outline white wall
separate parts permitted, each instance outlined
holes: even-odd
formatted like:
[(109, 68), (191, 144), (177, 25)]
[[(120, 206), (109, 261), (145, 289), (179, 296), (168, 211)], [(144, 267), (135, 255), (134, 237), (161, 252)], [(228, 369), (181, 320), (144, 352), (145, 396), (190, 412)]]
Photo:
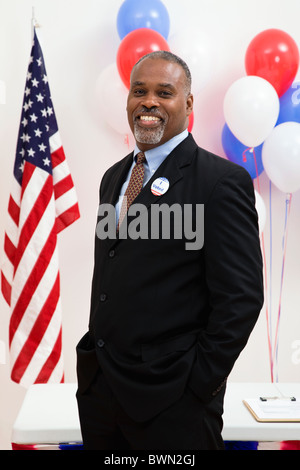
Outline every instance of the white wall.
[[(93, 238), (98, 199), (98, 186), (104, 171), (113, 163), (129, 152), (122, 135), (117, 133), (106, 124), (100, 103), (96, 101), (95, 84), (103, 68), (114, 62), (120, 41), (116, 26), (116, 17), (123, 0), (50, 0), (0, 0), (0, 79), (6, 81), (6, 105), (0, 105), (0, 182), (0, 247), (2, 251), (7, 205), (12, 179), (12, 170), (28, 61), (31, 44), (31, 24), (32, 6), (35, 6), (36, 18), (42, 26), (40, 34), (56, 114), (65, 151), (75, 184), (81, 209), (81, 219), (59, 235), (63, 315), (63, 344), (65, 359), (66, 382), (75, 382), (75, 345), (86, 329), (88, 321), (90, 289), (93, 261)], [(300, 8), (298, 0), (200, 0), (163, 0), (170, 16), (171, 34), (181, 31), (193, 44), (193, 30), (197, 29), (206, 33), (208, 38), (206, 46), (212, 60), (212, 68), (209, 82), (196, 99), (194, 135), (199, 145), (222, 156), (221, 133), (224, 124), (223, 100), (228, 87), (237, 79), (245, 75), (244, 54), (251, 39), (262, 30), (273, 27), (285, 30), (300, 44), (299, 16)], [(293, 342), (300, 340), (299, 283), (300, 279), (299, 224), (300, 195), (296, 192), (293, 196), (289, 229), (280, 330), (279, 381), (300, 381), (300, 363), (292, 362)], [(246, 348), (237, 362), (230, 379), (234, 381), (270, 381), (265, 314), (264, 309)], [(10, 381), (8, 364), (0, 364), (0, 449), (9, 448), (11, 428), (23, 399), (26, 390)], [(285, 195), (273, 188), (273, 280), (272, 291), (273, 318), (277, 318), (278, 298), (281, 269), (281, 240), (283, 232)], [(0, 301), (0, 341), (5, 344), (6, 360), (9, 311), (2, 297)], [(268, 210), (268, 179), (264, 173), (260, 178), (261, 192)], [(265, 230), (266, 255), (269, 260), (269, 228), (268, 223)]]

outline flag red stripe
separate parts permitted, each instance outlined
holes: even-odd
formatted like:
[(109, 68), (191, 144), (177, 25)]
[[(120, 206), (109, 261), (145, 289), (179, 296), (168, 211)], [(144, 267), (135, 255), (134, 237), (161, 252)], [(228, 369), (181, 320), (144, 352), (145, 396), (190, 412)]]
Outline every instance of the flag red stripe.
[(10, 324), (9, 329), (9, 344), (11, 344), (14, 334), (19, 325), (28, 306), (30, 302), (31, 298), (39, 283), (51, 259), (55, 249), (57, 240), (55, 225), (54, 225), (44, 246), (29, 276), (28, 277), (21, 294), (20, 295), (11, 316)]
[(25, 222), (21, 231), (19, 242), (16, 252), (15, 263), (14, 267), (16, 272), (20, 261), (29, 242), (35, 230), (38, 225), (43, 214), (52, 197), (52, 191), (53, 187), (52, 182), (52, 176), (49, 176), (45, 182), (44, 186), (41, 189), (40, 193), (32, 207), (32, 209)]
[(16, 248), (9, 238), (5, 232), (4, 243), (4, 250), (8, 258), (12, 264), (14, 264), (16, 249)]
[(56, 219), (56, 230), (58, 234), (61, 231), (80, 217), (78, 203), (76, 203), (66, 211), (59, 215)]
[(73, 181), (71, 176), (70, 174), (54, 185), (54, 194), (56, 199), (74, 187)]
[(25, 161), (23, 173), (22, 181), (21, 200), (29, 182), (36, 168), (34, 164), (33, 166), (30, 162)]
[(2, 271), (1, 274), (1, 287), (2, 293), (6, 302), (10, 307), (11, 297), (11, 286), (4, 275)]
[(8, 212), (17, 226), (18, 226), (19, 222), (20, 208), (11, 196), (10, 197), (9, 199)]
[(52, 167), (53, 169), (58, 165), (64, 161), (66, 157), (65, 156), (64, 150), (62, 146), (55, 151), (51, 153)]
[(20, 381), (27, 367), (40, 343), (55, 311), (59, 297), (59, 274), (57, 274), (56, 280), (45, 303), (41, 309), (24, 345), (14, 364), (11, 375), (16, 382)]
[[(55, 345), (53, 348), (51, 353), (45, 363), (36, 380), (36, 383), (47, 383), (50, 377), (60, 358), (62, 349), (62, 329), (60, 329)], [(62, 376), (61, 383), (64, 382), (64, 376)]]

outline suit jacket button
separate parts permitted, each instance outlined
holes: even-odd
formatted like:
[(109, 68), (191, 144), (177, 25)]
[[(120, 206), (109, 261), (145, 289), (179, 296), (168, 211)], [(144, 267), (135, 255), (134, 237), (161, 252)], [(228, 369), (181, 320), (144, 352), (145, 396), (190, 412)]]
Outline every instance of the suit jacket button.
[(112, 258), (115, 256), (115, 250), (110, 250), (109, 253), (109, 257)]
[(103, 302), (107, 299), (107, 295), (103, 293), (100, 295), (100, 301)]
[(105, 344), (104, 340), (103, 339), (99, 339), (97, 342), (97, 346), (100, 348), (102, 348)]

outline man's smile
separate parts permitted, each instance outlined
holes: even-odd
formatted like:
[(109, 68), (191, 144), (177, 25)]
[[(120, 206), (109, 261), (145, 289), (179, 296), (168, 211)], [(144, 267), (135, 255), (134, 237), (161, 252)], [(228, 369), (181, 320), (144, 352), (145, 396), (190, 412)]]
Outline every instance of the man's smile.
[(162, 122), (162, 119), (159, 117), (151, 115), (139, 115), (141, 116), (137, 116), (136, 121), (137, 124), (142, 127), (155, 127)]

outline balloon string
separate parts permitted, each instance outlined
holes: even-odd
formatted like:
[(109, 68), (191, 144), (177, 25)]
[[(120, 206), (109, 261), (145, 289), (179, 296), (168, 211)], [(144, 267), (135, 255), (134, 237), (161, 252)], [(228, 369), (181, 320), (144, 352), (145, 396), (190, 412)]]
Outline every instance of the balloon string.
[(270, 275), (269, 284), (269, 319), (267, 319), (268, 336), (269, 350), (270, 363), (271, 377), (271, 381), (274, 381), (273, 373), (273, 369), (272, 344), (272, 282), (273, 260), (273, 255), (272, 257), (273, 249), (273, 243), (272, 220), (272, 183), (270, 179), (269, 184), (269, 222), (270, 242), (269, 240), (270, 246), (270, 256), (269, 277)]
[(281, 275), (280, 292), (279, 299), (279, 303), (277, 321), (275, 336), (274, 351), (273, 361), (275, 362), (276, 366), (276, 381), (278, 381), (278, 357), (279, 335), (280, 322), (281, 316), (282, 300), (282, 296), (284, 276), (284, 271), (286, 256), (287, 241), (288, 229), (288, 224), (291, 206), (292, 194), (288, 194), (286, 198), (285, 222), (284, 228), (283, 241), (282, 240), (283, 248), (282, 264)]
[(259, 195), (260, 193), (260, 187), (259, 178), (257, 162), (256, 155), (254, 147), (252, 149), (253, 155), (255, 166), (256, 173), (256, 177), (258, 189)]
[[(273, 383), (273, 370), (272, 351), (271, 328), (270, 316), (269, 312), (268, 293), (268, 285), (267, 266), (266, 253), (264, 235), (263, 230), (261, 233), (261, 243), (264, 269), (265, 303), (266, 312), (267, 330), (268, 345), (269, 355), (271, 380)], [(258, 192), (260, 195), (260, 186), (258, 170), (257, 161), (254, 147), (250, 147), (245, 149), (243, 153), (243, 160), (246, 161), (246, 152), (251, 149), (253, 154), (254, 161), (256, 173), (256, 177)]]
[(246, 148), (243, 152), (242, 156), (243, 158), (243, 162), (247, 162), (246, 154), (247, 152), (248, 151), (253, 147), (250, 147)]
[[(284, 278), (284, 273), (288, 234), (288, 224), (291, 208), (292, 194), (288, 194), (286, 198), (285, 224), (282, 245), (283, 243), (283, 251), (281, 275), (280, 291), (278, 311), (277, 321), (275, 335), (274, 350), (272, 355), (272, 311), (271, 307), (272, 303), (272, 217), (271, 194), (271, 180), (270, 182), (270, 293), (269, 291), (270, 310), (268, 304), (268, 284), (266, 262), (266, 252), (263, 232), (261, 233), (261, 237), (265, 279), (265, 290), (266, 294), (265, 296), (266, 312), (267, 326), (268, 342), (270, 366), (271, 377), (271, 381), (274, 382), (274, 364), (276, 367), (276, 381), (278, 381), (278, 358), (279, 336), (280, 323), (282, 306), (282, 297)], [(257, 163), (254, 147), (252, 149), (256, 172), (256, 177), (258, 189), (258, 193), (260, 194), (260, 187)], [(251, 148), (246, 148), (243, 153), (243, 160), (246, 161), (246, 152)]]
[(271, 329), (271, 324), (269, 311), (268, 302), (268, 296), (267, 267), (266, 256), (264, 239), (264, 235), (265, 234), (261, 233), (262, 254), (263, 254), (264, 275), (265, 283), (265, 302), (266, 310), (267, 332), (268, 344), (269, 356), (270, 366), (271, 380), (273, 383), (273, 369), (272, 350)]
[(260, 187), (258, 170), (257, 161), (255, 152), (255, 148), (253, 147), (247, 147), (249, 148), (245, 148), (242, 154), (243, 162), (247, 162), (247, 158), (246, 155), (248, 151), (252, 151), (251, 152), (253, 155), (255, 167), (257, 184), (258, 188), (259, 195), (260, 193)]

